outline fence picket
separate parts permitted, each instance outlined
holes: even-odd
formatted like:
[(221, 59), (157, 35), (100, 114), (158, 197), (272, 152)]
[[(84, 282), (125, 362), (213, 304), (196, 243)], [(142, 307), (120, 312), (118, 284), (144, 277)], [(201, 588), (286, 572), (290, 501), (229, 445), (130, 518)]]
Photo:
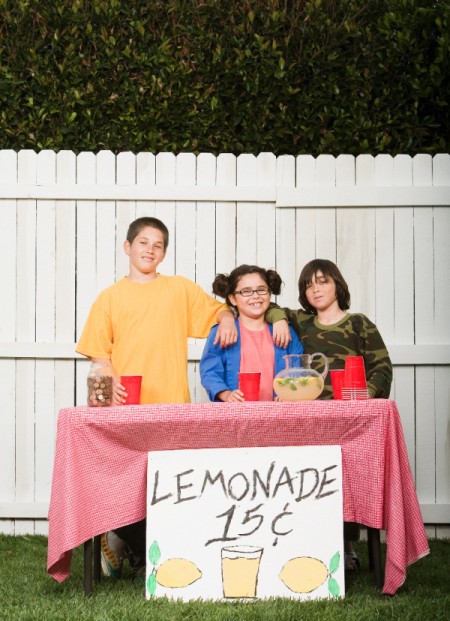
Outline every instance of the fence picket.
[[(319, 258), (325, 258), (335, 261), (337, 256), (335, 208), (324, 208), (316, 211), (316, 256)], [(330, 155), (320, 155), (316, 160), (316, 186), (323, 187), (334, 187), (336, 179), (336, 161), (334, 157)]]
[[(414, 207), (414, 297), (415, 343), (434, 343), (434, 323), (433, 319), (434, 301), (434, 263), (433, 254), (429, 252), (433, 242), (433, 210), (425, 207)], [(421, 495), (425, 502), (434, 503), (436, 498), (435, 489), (435, 445), (434, 430), (435, 424), (430, 425), (429, 412), (435, 412), (435, 376), (434, 367), (426, 367), (416, 366), (416, 434), (420, 437), (421, 450), (417, 451), (417, 475), (416, 479), (417, 489), (421, 489)], [(432, 186), (432, 177), (431, 156), (424, 155), (416, 156), (412, 161), (413, 184), (421, 186)]]
[[(275, 218), (276, 260), (277, 258), (276, 268), (280, 275), (284, 283), (281, 293), (277, 298), (277, 303), (288, 308), (297, 308), (298, 304), (298, 292), (297, 288), (298, 274), (296, 268), (296, 256), (297, 252), (296, 243), (296, 212), (295, 208), (286, 208), (275, 211)], [(280, 187), (295, 187), (295, 158), (292, 156), (283, 156), (277, 158), (276, 169), (276, 185)]]
[[(175, 275), (176, 237), (175, 233), (176, 229), (176, 209), (174, 201), (156, 201), (155, 216), (164, 222), (169, 231), (169, 244), (165, 258), (160, 267), (160, 272), (167, 275)], [(156, 158), (156, 183), (165, 186), (176, 185), (176, 159), (174, 155), (170, 153), (159, 153)]]
[[(214, 233), (216, 224), (214, 203), (206, 201), (197, 203), (196, 207), (197, 213), (195, 246), (196, 250), (195, 265), (196, 269), (196, 281), (208, 294), (212, 296), (212, 283), (215, 277), (215, 263), (211, 259), (215, 253), (215, 237)], [(197, 186), (214, 186), (216, 182), (216, 158), (211, 154), (199, 154), (197, 161)], [(193, 372), (191, 376), (191, 383), (192, 389), (191, 398), (197, 402), (203, 402), (208, 401), (207, 395), (200, 382), (199, 366), (197, 362), (193, 364)], [(203, 349), (204, 341), (195, 339), (194, 343), (197, 348)]]
[[(55, 308), (56, 299), (55, 290), (56, 258), (56, 201), (44, 201), (38, 200), (36, 216), (36, 342), (55, 342), (55, 312), (49, 312), (49, 308)], [(55, 380), (55, 361), (49, 360), (36, 360), (35, 381), (35, 428), (34, 499), (38, 502), (45, 501), (50, 493), (54, 454), (54, 447), (48, 444), (48, 438), (54, 435), (54, 416), (49, 414), (55, 412), (54, 390)], [(46, 150), (39, 153), (37, 157), (37, 184), (56, 183), (56, 153)]]
[[(114, 201), (104, 200), (98, 200), (96, 206), (96, 287), (97, 293), (114, 283), (116, 279), (116, 205)], [(103, 150), (99, 152), (96, 158), (96, 181), (98, 185), (103, 186), (114, 185), (116, 182), (116, 164), (114, 154), (110, 151)]]
[[(185, 276), (191, 280), (195, 280), (196, 272), (195, 266), (196, 262), (196, 203), (192, 201), (186, 201), (182, 203), (176, 203), (176, 220), (174, 244), (176, 257), (175, 266), (175, 270), (177, 274)], [(196, 158), (194, 154), (190, 153), (182, 153), (177, 157), (176, 164), (176, 184), (183, 186), (196, 186)]]
[[(146, 152), (138, 154), (136, 158), (136, 181), (137, 185), (151, 187), (155, 185), (156, 165), (156, 160), (154, 154)], [(156, 206), (155, 201), (139, 201), (136, 207), (136, 218), (147, 216), (155, 216), (155, 212)]]
[[(0, 341), (14, 341), (16, 332), (16, 267), (14, 259), (17, 255), (16, 206), (16, 201), (12, 199), (0, 200), (0, 244), (4, 260), (0, 262), (0, 289), (3, 297), (4, 303), (0, 305)], [(0, 488), (0, 502), (14, 502), (15, 496), (15, 445), (16, 395), (15, 390), (16, 364), (15, 360), (5, 359), (0, 359), (0, 389), (2, 396), (2, 412), (0, 416), (0, 435), (2, 448), (0, 452), (0, 466), (2, 484)], [(17, 154), (11, 150), (0, 151), (0, 183), (6, 183), (16, 179), (17, 171)], [(14, 523), (12, 519), (3, 523), (3, 531), (8, 534), (14, 534)]]
[[(349, 285), (351, 296), (351, 308), (353, 312), (361, 312), (373, 319), (375, 314), (375, 210), (371, 208), (363, 209), (351, 208), (338, 210), (338, 231), (337, 248), (341, 248), (337, 254), (337, 262), (342, 268), (343, 273)], [(346, 177), (341, 180), (337, 173), (337, 185), (356, 185), (371, 188), (374, 184), (374, 158), (366, 155), (361, 155), (356, 158), (356, 166), (354, 170), (351, 169), (348, 162), (346, 162)]]
[[(235, 202), (216, 202), (216, 229), (215, 233), (216, 243), (216, 254), (215, 259), (216, 273), (229, 273), (236, 265), (236, 215), (237, 207)], [(229, 186), (233, 187), (237, 185), (237, 164), (235, 156), (231, 154), (220, 154), (217, 159), (217, 186)]]
[[(211, 286), (216, 274), (215, 266), (215, 262), (211, 260), (215, 253), (215, 237), (214, 233), (216, 225), (215, 206), (213, 202), (206, 201), (197, 203), (196, 208), (197, 215), (196, 230), (196, 238), (190, 242), (195, 245), (196, 253), (195, 267), (196, 271), (195, 277), (196, 281), (208, 294), (212, 294)], [(216, 183), (216, 158), (211, 154), (204, 153), (199, 155), (197, 159), (197, 185), (202, 186), (214, 186)]]
[[(56, 212), (56, 240), (55, 309), (55, 342), (71, 342), (75, 340), (76, 320), (75, 312), (76, 306), (75, 270), (76, 262), (76, 202), (73, 200), (57, 201)], [(55, 360), (54, 393), (54, 409), (52, 437), (56, 434), (57, 414), (62, 407), (74, 405), (75, 401), (75, 360)], [(60, 151), (57, 156), (56, 171), (56, 182), (63, 186), (68, 183), (75, 183), (76, 177), (76, 155), (71, 151)]]
[[(34, 360), (16, 360), (16, 435), (15, 439), (16, 453), (16, 502), (34, 502), (35, 427), (35, 368), (36, 364)], [(30, 342), (35, 341), (36, 291), (36, 262), (35, 251), (36, 229), (36, 201), (23, 199), (17, 202), (17, 289), (16, 340)], [(18, 169), (17, 178), (19, 183), (36, 183), (36, 152), (25, 150), (18, 153)], [(27, 532), (28, 524), (22, 520), (16, 520), (15, 533)]]
[[(373, 319), (380, 331), (386, 343), (393, 342), (395, 329), (394, 304), (386, 304), (387, 299), (393, 300), (394, 294), (394, 212), (392, 208), (375, 209), (375, 286), (376, 290), (375, 311)], [(393, 186), (393, 157), (383, 154), (375, 157), (374, 181), (376, 186)]]
[[(414, 276), (413, 272), (414, 254), (413, 238), (414, 232), (413, 207), (394, 208), (394, 246), (395, 250), (394, 273), (394, 293), (393, 297), (395, 313), (394, 320), (395, 330), (394, 343), (406, 343), (414, 341), (414, 317), (413, 313), (414, 295)], [(413, 470), (416, 474), (416, 446), (414, 434), (414, 407), (411, 409), (411, 399), (415, 392), (415, 383), (414, 370), (409, 367), (400, 367), (395, 369), (396, 381), (396, 397), (402, 405), (401, 416), (405, 431), (405, 439), (409, 456)], [(394, 186), (412, 186), (412, 166), (411, 157), (401, 155), (395, 157), (393, 163), (393, 178)]]
[[(123, 243), (126, 238), (128, 227), (131, 222), (136, 219), (136, 201), (117, 201), (116, 206), (116, 270), (115, 279), (116, 281), (128, 274), (129, 269), (128, 258), (123, 249)], [(117, 155), (117, 185), (133, 186), (136, 185), (136, 158), (134, 154), (130, 152), (124, 152)]]
[[(448, 286), (450, 269), (450, 254), (448, 250), (448, 233), (450, 229), (450, 209), (443, 207), (434, 207), (434, 226), (433, 230), (434, 266), (435, 287), (434, 292), (434, 317), (435, 343), (450, 343), (450, 323), (448, 319), (448, 310), (450, 306), (450, 287)], [(436, 469), (436, 503), (450, 504), (450, 485), (449, 481), (450, 463), (450, 454), (449, 443), (440, 440), (448, 437), (449, 413), (450, 408), (449, 403), (450, 397), (448, 388), (449, 384), (448, 367), (440, 366), (435, 368), (435, 409)], [(448, 185), (450, 178), (450, 154), (441, 154), (433, 157), (433, 185), (438, 186)], [(436, 536), (450, 538), (450, 526), (436, 528)]]
[[(276, 237), (275, 208), (273, 203), (265, 202), (261, 202), (256, 207), (256, 264), (264, 268), (276, 268)], [(256, 159), (256, 184), (260, 187), (265, 187), (274, 186), (276, 182), (276, 157), (271, 153), (260, 153)]]
[[(302, 268), (306, 263), (315, 258), (336, 258), (330, 256), (322, 257), (319, 253), (316, 244), (317, 231), (316, 214), (317, 210), (313, 208), (296, 209), (296, 268), (297, 280)], [(299, 155), (296, 160), (296, 188), (303, 188), (314, 187), (316, 184), (316, 161), (311, 155)]]
[[(80, 336), (88, 315), (91, 305), (99, 292), (97, 284), (96, 269), (96, 247), (97, 229), (96, 206), (95, 201), (77, 201), (76, 210), (76, 335), (76, 342)], [(96, 163), (94, 153), (82, 152), (77, 157), (77, 184), (87, 184), (96, 182)], [(85, 361), (76, 361), (76, 404), (86, 404), (86, 384), (87, 366)]]
[[(236, 209), (236, 231), (237, 235), (236, 252), (236, 265), (245, 264), (256, 264), (257, 260), (257, 240), (254, 232), (257, 228), (257, 204), (252, 202), (246, 203), (238, 202)], [(256, 157), (249, 154), (244, 154), (237, 157), (237, 186), (252, 186), (256, 185), (257, 165)]]

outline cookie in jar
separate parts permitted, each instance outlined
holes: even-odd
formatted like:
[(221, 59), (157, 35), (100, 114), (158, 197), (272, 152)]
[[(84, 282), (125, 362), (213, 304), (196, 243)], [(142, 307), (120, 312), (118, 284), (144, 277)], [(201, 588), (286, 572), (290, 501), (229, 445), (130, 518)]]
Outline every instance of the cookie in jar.
[(92, 362), (87, 380), (88, 400), (88, 407), (98, 407), (111, 406), (113, 402), (113, 390), (114, 380), (110, 367), (98, 362)]

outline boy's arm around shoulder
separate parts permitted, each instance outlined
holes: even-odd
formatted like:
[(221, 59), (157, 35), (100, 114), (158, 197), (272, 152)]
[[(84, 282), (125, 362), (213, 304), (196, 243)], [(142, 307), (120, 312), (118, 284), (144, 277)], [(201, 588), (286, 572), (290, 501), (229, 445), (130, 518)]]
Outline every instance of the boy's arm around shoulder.
[(290, 325), (289, 328), (291, 337), (291, 341), (289, 343), (287, 347), (287, 354), (300, 354), (304, 353), (304, 349), (300, 340), (293, 328)]
[(293, 309), (286, 307), (281, 307), (275, 303), (270, 303), (268, 310), (266, 311), (265, 318), (268, 323), (274, 324), (279, 321), (285, 320), (293, 326), (295, 331), (297, 332), (296, 326), (305, 320), (312, 316), (312, 314), (306, 311), (301, 308), (297, 309)]
[(280, 307), (276, 303), (271, 303), (265, 314), (265, 320), (269, 323), (273, 325), (273, 329), (272, 333), (273, 337), (273, 341), (276, 346), (280, 348), (286, 348), (291, 340), (291, 336), (289, 328), (287, 310)]
[(219, 324), (215, 342), (225, 347), (237, 341), (237, 334), (234, 322), (234, 316), (232, 312), (226, 304), (220, 302), (205, 292), (203, 288), (199, 285), (182, 276), (176, 276), (178, 286), (183, 287), (187, 297), (188, 302), (187, 311), (189, 315), (188, 322), (188, 336), (195, 338), (203, 338), (207, 337), (211, 328), (217, 323)]
[(275, 344), (279, 347), (285, 348), (289, 343), (291, 336), (289, 329), (291, 325), (298, 336), (300, 336), (300, 322), (311, 316), (302, 309), (295, 310), (286, 307), (282, 308), (275, 303), (271, 303), (265, 315), (266, 322), (273, 324), (273, 339)]
[(228, 307), (220, 311), (217, 316), (219, 324), (214, 342), (214, 344), (218, 344), (222, 347), (226, 347), (235, 343), (236, 343), (238, 337), (234, 315)]
[(271, 302), (265, 314), (265, 320), (269, 323), (273, 324), (273, 325), (282, 320), (289, 321), (290, 317), (290, 309), (281, 307), (275, 303)]

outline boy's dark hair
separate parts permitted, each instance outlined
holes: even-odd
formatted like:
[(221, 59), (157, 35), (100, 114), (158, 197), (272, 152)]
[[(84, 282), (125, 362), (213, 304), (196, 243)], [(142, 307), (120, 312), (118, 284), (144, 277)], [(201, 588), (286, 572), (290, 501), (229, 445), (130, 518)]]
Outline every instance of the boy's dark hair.
[(164, 250), (167, 249), (169, 241), (169, 232), (165, 224), (160, 220), (156, 218), (152, 217), (141, 217), (132, 222), (129, 226), (126, 239), (131, 244), (143, 228), (150, 227), (158, 230), (163, 234)]
[(331, 278), (334, 282), (336, 286), (336, 297), (340, 310), (347, 310), (350, 306), (350, 293), (346, 282), (337, 266), (331, 261), (323, 259), (315, 259), (306, 264), (303, 268), (300, 275), (298, 284), (299, 292), (299, 300), (303, 309), (314, 314), (318, 312), (309, 303), (306, 296), (306, 289), (312, 281), (313, 276), (317, 276), (317, 272), (321, 271), (326, 280)]
[(233, 306), (228, 298), (235, 292), (240, 278), (247, 274), (255, 273), (259, 274), (266, 283), (271, 293), (278, 295), (281, 290), (282, 280), (278, 273), (274, 270), (267, 270), (258, 266), (244, 264), (235, 268), (229, 275), (225, 274), (217, 274), (212, 286), (213, 293), (225, 299), (229, 305)]

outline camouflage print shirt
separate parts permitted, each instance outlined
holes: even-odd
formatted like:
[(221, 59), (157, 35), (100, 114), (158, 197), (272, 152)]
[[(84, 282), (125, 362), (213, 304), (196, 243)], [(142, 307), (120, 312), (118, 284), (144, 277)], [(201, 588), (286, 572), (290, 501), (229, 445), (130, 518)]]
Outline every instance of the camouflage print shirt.
[[(287, 319), (297, 333), (302, 343), (305, 353), (321, 352), (327, 357), (330, 369), (344, 369), (345, 357), (358, 355), (364, 357), (369, 394), (370, 398), (388, 398), (392, 381), (392, 366), (387, 349), (377, 328), (365, 315), (347, 313), (345, 317), (335, 324), (329, 325), (319, 324), (317, 317), (300, 309), (296, 310), (277, 307), (272, 304), (266, 314), (266, 320), (273, 323), (281, 319)], [(331, 379), (329, 373), (325, 381), (325, 387), (320, 399), (332, 399)]]

